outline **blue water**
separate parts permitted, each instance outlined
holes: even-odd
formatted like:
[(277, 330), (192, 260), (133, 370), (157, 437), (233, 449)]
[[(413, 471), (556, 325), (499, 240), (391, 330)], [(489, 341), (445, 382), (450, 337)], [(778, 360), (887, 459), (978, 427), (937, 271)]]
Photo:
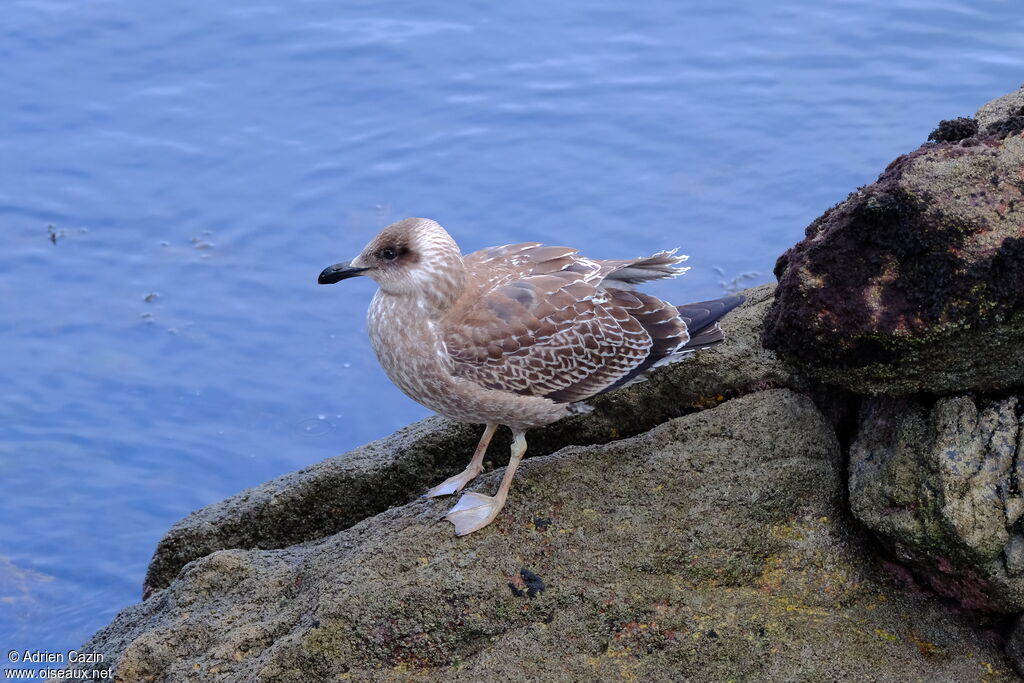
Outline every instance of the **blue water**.
[(170, 524), (196, 508), (378, 437), (428, 414), (389, 385), (369, 351), (363, 320), (373, 283), (359, 280), (322, 288), (314, 283), (322, 266), (353, 256), (381, 226), (410, 214), (437, 218), (467, 250), (525, 239), (582, 246), (597, 257), (624, 257), (679, 245), (692, 256), (690, 274), (655, 290), (680, 302), (717, 296), (734, 277), (757, 272), (742, 284), (768, 281), (774, 260), (820, 212), (875, 176), (892, 158), (919, 145), (938, 120), (964, 114), (1024, 82), (1024, 7), (1017, 0), (901, 2), (589, 2), (574, 9), (556, 3), (186, 2), (17, 0), (6, 2), (0, 24), (0, 612), (0, 649), (61, 651), (79, 645), (138, 596), (149, 554)]

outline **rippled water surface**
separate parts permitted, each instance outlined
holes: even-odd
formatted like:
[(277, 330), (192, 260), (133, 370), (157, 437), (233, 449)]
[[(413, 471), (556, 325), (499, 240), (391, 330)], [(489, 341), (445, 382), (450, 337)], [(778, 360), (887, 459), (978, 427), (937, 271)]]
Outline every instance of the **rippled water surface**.
[(549, 3), (183, 2), (12, 0), (0, 19), (0, 509), (0, 648), (60, 651), (77, 646), (139, 596), (144, 568), (162, 532), (191, 510), (381, 436), (427, 414), (389, 384), (370, 352), (363, 322), (373, 283), (359, 280), (319, 289), (314, 281), (322, 266), (353, 256), (381, 226), (413, 214), (439, 219), (466, 250), (527, 239), (580, 246), (596, 257), (634, 256), (677, 245), (692, 256), (690, 274), (655, 291), (680, 302), (717, 296), (732, 278), (755, 272), (744, 284), (768, 281), (774, 260), (819, 213), (924, 140), (938, 119), (964, 115), (1024, 82), (1024, 6), (1014, 1), (850, 2), (590, 2), (572, 9)]

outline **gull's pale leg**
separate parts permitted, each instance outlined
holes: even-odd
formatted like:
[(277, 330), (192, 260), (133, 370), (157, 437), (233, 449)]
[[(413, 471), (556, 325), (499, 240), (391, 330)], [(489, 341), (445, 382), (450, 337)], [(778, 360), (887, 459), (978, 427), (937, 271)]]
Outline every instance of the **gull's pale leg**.
[(483, 467), (482, 463), (490, 441), (498, 425), (494, 424), (487, 424), (471, 461), (464, 471), (447, 479), (443, 482), (427, 491), (423, 496), (428, 497), (434, 497), (453, 494), (459, 491), (482, 471)]
[(511, 457), (496, 495), (492, 497), (472, 492), (465, 493), (445, 517), (455, 525), (455, 533), (459, 536), (465, 535), (482, 528), (490, 523), (504, 506), (511, 483), (527, 446), (524, 432), (513, 431), (514, 439), (511, 450)]

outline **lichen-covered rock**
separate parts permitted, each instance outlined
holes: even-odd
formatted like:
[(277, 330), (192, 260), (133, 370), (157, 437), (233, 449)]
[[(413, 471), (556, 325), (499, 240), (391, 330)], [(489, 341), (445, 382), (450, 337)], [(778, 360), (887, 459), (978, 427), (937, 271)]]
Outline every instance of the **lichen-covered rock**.
[(960, 601), (966, 608), (1011, 613), (1024, 611), (1024, 531), (1020, 522), (1024, 511), (1024, 502), (1019, 483), (1024, 472), (1024, 429), (1017, 397), (981, 401), (964, 396), (940, 399), (930, 406), (919, 400), (884, 397), (867, 399), (861, 413), (857, 436), (851, 448), (849, 479), (850, 503), (854, 514), (896, 552), (897, 557), (917, 570), (938, 592)]
[(949, 123), (935, 132), (942, 142), (929, 143), (891, 163), (875, 183), (858, 190), (807, 227), (806, 238), (785, 253), (775, 267), (779, 281), (775, 303), (765, 324), (765, 344), (816, 378), (864, 394), (948, 393), (997, 390), (1024, 385), (1024, 89), (984, 105), (977, 115), (978, 134), (959, 140), (969, 127)]
[[(783, 389), (757, 392), (669, 421), (642, 435), (599, 446), (575, 446), (524, 462), (507, 507), (492, 526), (459, 539), (441, 519), (450, 501), (421, 499), (387, 511), (322, 540), (278, 550), (223, 550), (188, 564), (166, 589), (124, 611), (81, 650), (103, 653), (121, 681), (189, 681), (434, 680), (455, 681), (512, 680), (970, 680), (1013, 675), (993, 640), (936, 602), (892, 588), (866, 557), (842, 510), (843, 462), (832, 426), (806, 397)], [(495, 487), (498, 473), (490, 473), (475, 488)]]
[[(280, 548), (325, 537), (393, 506), (409, 502), (446, 477), (464, 468), (479, 438), (479, 427), (451, 423), (439, 418), (431, 418), (407, 427), (387, 438), (273, 480), (196, 511), (172, 527), (158, 545), (145, 580), (145, 594), (166, 586), (186, 563), (224, 548)], [(764, 316), (772, 300), (773, 287), (766, 285), (744, 291), (748, 301), (721, 322), (729, 341), (688, 361), (659, 370), (647, 382), (594, 399), (594, 410), (530, 432), (528, 457), (551, 453), (569, 444), (598, 444), (645, 431), (660, 423), (759, 387), (775, 386), (802, 387), (803, 383), (788, 366), (759, 344)], [(500, 464), (508, 461), (509, 443), (506, 431), (500, 429), (488, 453)]]
[(1024, 87), (1018, 90), (991, 101), (980, 108), (975, 116), (983, 135), (991, 135), (1003, 138), (1024, 132)]

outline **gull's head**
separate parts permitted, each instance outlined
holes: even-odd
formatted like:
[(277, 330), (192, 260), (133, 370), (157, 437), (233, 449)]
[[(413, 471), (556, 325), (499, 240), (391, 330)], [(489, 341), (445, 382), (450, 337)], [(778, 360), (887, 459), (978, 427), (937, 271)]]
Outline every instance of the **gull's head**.
[(386, 227), (353, 260), (329, 266), (321, 272), (318, 279), (319, 284), (329, 284), (357, 276), (366, 276), (374, 279), (385, 293), (398, 296), (414, 296), (443, 307), (459, 296), (465, 281), (465, 270), (459, 247), (447, 232), (435, 221), (422, 218), (407, 218)]

